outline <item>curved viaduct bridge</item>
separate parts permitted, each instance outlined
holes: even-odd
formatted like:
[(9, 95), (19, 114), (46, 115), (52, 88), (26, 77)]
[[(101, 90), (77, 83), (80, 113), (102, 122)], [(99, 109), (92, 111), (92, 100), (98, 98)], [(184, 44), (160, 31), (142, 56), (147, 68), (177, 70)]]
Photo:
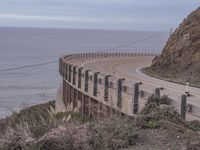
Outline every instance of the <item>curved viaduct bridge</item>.
[(141, 72), (142, 67), (150, 65), (152, 60), (156, 55), (152, 53), (83, 53), (81, 54), (74, 54), (62, 56), (59, 61), (59, 70), (60, 74), (63, 78), (63, 86), (59, 89), (56, 100), (56, 107), (59, 111), (63, 111), (69, 106), (76, 108), (84, 115), (92, 117), (101, 114), (102, 112), (109, 114), (112, 112), (118, 112), (129, 116), (133, 116), (140, 112), (145, 104), (148, 97), (154, 93), (159, 96), (166, 95), (170, 98), (170, 105), (174, 106), (180, 113), (183, 118), (189, 120), (200, 119), (200, 89), (198, 88), (190, 87), (190, 94), (193, 96), (187, 97), (185, 94), (185, 86), (178, 84), (157, 79), (146, 75)]

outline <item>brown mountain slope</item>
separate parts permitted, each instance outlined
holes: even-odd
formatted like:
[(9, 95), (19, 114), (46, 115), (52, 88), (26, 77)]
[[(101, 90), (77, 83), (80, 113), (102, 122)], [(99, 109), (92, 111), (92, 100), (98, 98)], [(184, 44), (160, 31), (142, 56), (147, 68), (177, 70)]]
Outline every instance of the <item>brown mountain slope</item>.
[(189, 79), (192, 83), (199, 85), (200, 85), (200, 6), (198, 9), (193, 12), (185, 19), (184, 20), (176, 30), (170, 37), (167, 42), (166, 45), (163, 50), (162, 54), (158, 56), (153, 60), (151, 68), (147, 68), (147, 71), (158, 76), (174, 79), (178, 81), (184, 82)]

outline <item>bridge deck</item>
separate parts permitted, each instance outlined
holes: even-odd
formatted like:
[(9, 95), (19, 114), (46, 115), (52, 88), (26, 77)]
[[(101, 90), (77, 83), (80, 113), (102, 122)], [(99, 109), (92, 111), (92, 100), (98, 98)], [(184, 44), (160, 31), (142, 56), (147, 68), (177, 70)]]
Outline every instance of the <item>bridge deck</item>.
[[(153, 57), (130, 57), (118, 57), (112, 58), (104, 57), (100, 58), (98, 57), (92, 58), (92, 57), (84, 59), (79, 59), (79, 58), (67, 60), (66, 62), (75, 66), (84, 68), (84, 70), (90, 69), (92, 73), (96, 72), (100, 72), (102, 74), (106, 75), (111, 74), (116, 80), (114, 81), (115, 85), (112, 90), (116, 91), (116, 84), (117, 79), (121, 78), (125, 79), (123, 84), (129, 88), (129, 92), (123, 94), (125, 99), (125, 102), (127, 106), (122, 109), (126, 113), (130, 114), (132, 110), (131, 110), (133, 106), (127, 107), (132, 104), (132, 100), (133, 89), (133, 85), (138, 82), (143, 82), (140, 86), (140, 90), (143, 90), (148, 93), (154, 93), (156, 88), (164, 87), (161, 91), (161, 95), (166, 95), (173, 100), (173, 105), (180, 110), (181, 104), (181, 96), (185, 94), (185, 85), (170, 82), (158, 79), (148, 76), (141, 72), (141, 68), (145, 66), (150, 66)], [(189, 92), (193, 96), (187, 97), (187, 102), (192, 105), (192, 111), (187, 113), (187, 120), (196, 119), (200, 119), (200, 88), (189, 87)], [(98, 86), (100, 87), (99, 91), (102, 97), (104, 85)], [(140, 102), (143, 106), (146, 98), (141, 98)], [(88, 94), (94, 96), (91, 94), (92, 90), (90, 89), (88, 93), (84, 93), (84, 89), (79, 89), (82, 90), (84, 94)], [(89, 84), (94, 84), (93, 81), (89, 81)], [(112, 96), (116, 99), (116, 95), (114, 93)], [(104, 102), (97, 97), (98, 101)], [(93, 85), (91, 85), (91, 89)], [(83, 83), (84, 85), (84, 80)]]
[[(184, 94), (185, 92), (185, 85), (175, 83), (166, 81), (151, 77), (141, 72), (140, 69), (145, 66), (149, 66), (151, 64), (152, 58), (122, 58), (118, 59), (104, 59), (87, 61), (83, 66), (88, 69), (90, 69), (94, 71), (98, 71), (117, 76), (118, 77), (122, 78), (122, 77), (126, 79), (127, 84), (131, 85), (133, 81), (138, 81), (146, 84), (144, 85), (149, 85), (149, 89), (151, 86), (164, 87), (163, 93), (167, 94), (165, 95), (170, 95), (171, 98), (177, 98)], [(189, 90), (192, 96), (193, 97), (188, 98), (188, 102), (200, 106), (200, 88), (190, 87), (189, 86)]]

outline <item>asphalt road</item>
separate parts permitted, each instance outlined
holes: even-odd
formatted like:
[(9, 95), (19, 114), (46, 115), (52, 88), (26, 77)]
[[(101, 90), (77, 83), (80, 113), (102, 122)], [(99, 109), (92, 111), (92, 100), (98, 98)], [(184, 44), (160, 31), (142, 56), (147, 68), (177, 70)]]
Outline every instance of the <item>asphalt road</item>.
[[(173, 99), (178, 100), (177, 104), (179, 108), (180, 106), (180, 100), (182, 95), (185, 94), (186, 86), (184, 85), (179, 84), (166, 81), (151, 77), (141, 72), (140, 69), (145, 66), (149, 66), (151, 64), (152, 58), (116, 58), (114, 59), (107, 59), (91, 60), (83, 62), (82, 61), (82, 65), (85, 68), (91, 69), (93, 71), (99, 71), (105, 74), (110, 74), (120, 78), (126, 78), (125, 82), (132, 87), (132, 84), (136, 82), (140, 82), (144, 83), (140, 86), (146, 90), (149, 91), (153, 91), (158, 87), (162, 87), (165, 89), (160, 92), (164, 95), (166, 95)], [(192, 96), (188, 97), (187, 99), (188, 103), (190, 103), (200, 107), (200, 88), (190, 87), (189, 86), (189, 91)]]

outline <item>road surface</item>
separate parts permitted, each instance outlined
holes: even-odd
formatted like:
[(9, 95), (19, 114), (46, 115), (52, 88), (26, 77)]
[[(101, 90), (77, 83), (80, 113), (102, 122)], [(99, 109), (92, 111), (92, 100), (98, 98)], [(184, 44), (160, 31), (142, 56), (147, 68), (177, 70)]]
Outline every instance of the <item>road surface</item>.
[[(82, 66), (84, 66), (84, 68), (91, 69), (94, 73), (94, 71), (98, 71), (102, 72), (106, 74), (110, 74), (120, 78), (125, 78), (126, 82), (126, 84), (129, 84), (132, 88), (132, 84), (139, 81), (143, 83), (141, 86), (146, 89), (150, 91), (154, 90), (157, 87), (165, 87), (163, 88), (165, 89), (160, 92), (164, 95), (170, 96), (168, 97), (178, 100), (180, 100), (182, 95), (185, 94), (186, 86), (184, 85), (179, 84), (162, 80), (148, 76), (140, 71), (142, 67), (151, 65), (152, 58), (141, 58), (137, 57), (135, 58), (124, 58), (104, 59), (94, 60), (82, 62)], [(200, 107), (200, 88), (190, 87), (189, 86), (189, 91), (192, 96), (187, 98), (189, 104), (190, 103)], [(180, 102), (179, 105), (180, 107)]]

